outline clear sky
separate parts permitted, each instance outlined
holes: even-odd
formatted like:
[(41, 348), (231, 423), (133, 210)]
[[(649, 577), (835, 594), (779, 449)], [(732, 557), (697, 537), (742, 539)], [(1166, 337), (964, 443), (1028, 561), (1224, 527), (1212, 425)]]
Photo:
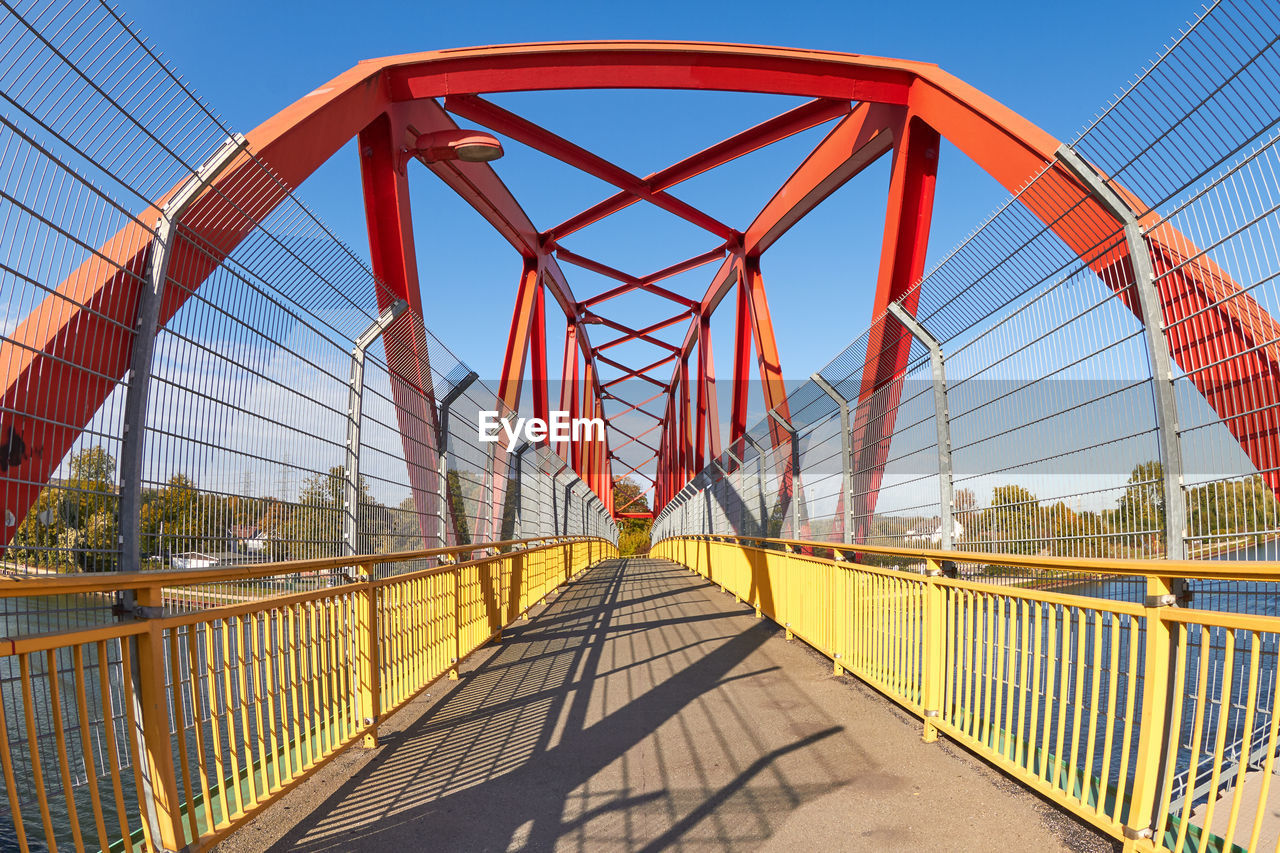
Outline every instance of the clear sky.
[[(536, 3), (245, 2), (241, 0), (120, 0), (120, 7), (232, 126), (246, 130), (363, 58), (438, 48), (547, 40), (659, 38), (774, 44), (929, 60), (991, 94), (1060, 138), (1070, 139), (1201, 7), (1188, 2), (1073, 2), (764, 3), (760, 2)], [(763, 267), (784, 367), (789, 376), (807, 377), (865, 328), (879, 247), (886, 170), (879, 167), (850, 183), (765, 255)], [(589, 93), (515, 94), (493, 99), (638, 173), (647, 173), (789, 107), (794, 101), (766, 96), (691, 93)], [(412, 179), (427, 321), (483, 377), (497, 376), (519, 267), (515, 253), (420, 167)], [(588, 229), (566, 246), (639, 275), (715, 246), (711, 237), (639, 204), (616, 225)], [(680, 187), (678, 195), (742, 229), (822, 134), (822, 128)], [(496, 165), (540, 228), (548, 226), (611, 193), (611, 189), (529, 150), (508, 144), (508, 156)], [(1006, 194), (953, 149), (943, 149), (930, 256), (938, 258), (968, 233)], [(354, 249), (367, 254), (354, 149), (349, 145), (302, 188), (301, 195)], [(669, 302), (618, 300), (601, 312), (638, 324), (670, 315)], [(611, 286), (608, 281), (567, 266), (575, 293), (582, 298)], [(674, 279), (673, 288), (700, 295), (714, 266)], [(720, 363), (729, 358), (730, 310), (717, 323)], [(656, 349), (620, 349), (626, 360), (656, 360)], [(459, 324), (463, 315), (477, 318), (478, 326)]]

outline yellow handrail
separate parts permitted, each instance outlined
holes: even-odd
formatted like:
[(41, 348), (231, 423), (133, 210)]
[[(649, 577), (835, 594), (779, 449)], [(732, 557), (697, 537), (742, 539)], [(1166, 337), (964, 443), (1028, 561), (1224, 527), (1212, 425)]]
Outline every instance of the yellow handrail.
[[(46, 846), (205, 850), (357, 741), (376, 746), (378, 723), (442, 676), (457, 677), (458, 663), (592, 563), (618, 555), (613, 543), (591, 537), (545, 537), (382, 555), (364, 555), (201, 570), (0, 580), (0, 596), (43, 596), (135, 589), (142, 613), (159, 614), (166, 588), (348, 567), (359, 570), (354, 582), (189, 612), (0, 641), (0, 661), (22, 692), (0, 701), (0, 764), (19, 848), (30, 850), (30, 836), (43, 834)], [(444, 556), (465, 557), (500, 548), (499, 553), (379, 579), (371, 577), (375, 565)], [(80, 737), (64, 737), (67, 721), (77, 721)], [(82, 767), (88, 771), (84, 786), (72, 786)]]
[[(880, 547), (754, 537), (700, 535), (669, 538), (654, 544), (650, 554), (680, 563), (729, 592), (831, 658), (837, 674), (852, 673), (921, 718), (926, 742), (944, 733), (1033, 789), (1119, 839), (1132, 851), (1230, 849), (1233, 839), (1253, 847), (1259, 839), (1275, 758), (1280, 742), (1280, 677), (1264, 682), (1263, 646), (1274, 651), (1280, 639), (1280, 617), (1178, 608), (1171, 579), (1180, 577), (1280, 582), (1280, 565), (1273, 563), (1101, 560)], [(947, 560), (1142, 578), (1144, 600), (1135, 602), (946, 577), (942, 569)], [(923, 563), (924, 573), (864, 565), (848, 559), (859, 552)], [(1192, 826), (1195, 781), (1207, 779), (1209, 804), (1201, 826)], [(1231, 782), (1235, 789), (1220, 806), (1226, 820), (1213, 821), (1215, 794)], [(1243, 784), (1251, 764), (1264, 760), (1264, 774)], [(1255, 803), (1244, 793), (1261, 785), (1261, 799)]]
[(761, 542), (777, 546), (828, 551), (849, 555), (860, 553), (936, 562), (983, 563), (1003, 566), (1126, 576), (1262, 581), (1280, 582), (1280, 562), (1269, 561), (1186, 560), (1093, 558), (1029, 555), (1000, 552), (965, 551), (848, 544), (809, 540), (721, 535), (703, 535), (697, 537), (716, 541)]

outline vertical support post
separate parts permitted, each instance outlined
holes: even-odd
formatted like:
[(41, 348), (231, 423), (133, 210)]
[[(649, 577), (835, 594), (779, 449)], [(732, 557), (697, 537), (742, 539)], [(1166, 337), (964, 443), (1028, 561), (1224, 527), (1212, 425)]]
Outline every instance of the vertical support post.
[[(406, 160), (402, 154), (406, 136), (417, 137), (384, 111), (362, 129), (358, 136), (359, 164), (370, 253), (370, 267), (379, 284), (374, 290), (379, 313), (387, 309), (398, 298), (408, 302), (410, 312), (421, 318), (423, 314)], [(390, 386), (419, 532), (424, 543), (442, 539), (441, 514), (428, 513), (429, 497), (438, 488), (433, 482), (436, 472), (434, 438), (435, 402), (428, 338), (421, 322), (409, 322), (389, 330), (384, 341), (388, 365), (394, 361), (399, 368), (390, 375)]]
[(851, 441), (848, 402), (817, 372), (810, 377), (839, 407), (841, 445), (841, 504), (843, 508), (843, 522), (842, 540), (843, 544), (852, 544), (852, 497), (851, 493), (852, 471)]
[[(1133, 284), (1144, 329), (1144, 336), (1150, 362), (1162, 464), (1165, 513), (1166, 559), (1185, 559), (1186, 507), (1182, 496), (1183, 468), (1172, 363), (1165, 327), (1162, 303), (1155, 285), (1155, 274), (1143, 227), (1131, 207), (1070, 146), (1062, 145), (1055, 156), (1084, 186), (1089, 192), (1122, 226), (1133, 275)], [(1179, 597), (1184, 594), (1183, 583), (1175, 584)]]
[[(591, 417), (589, 407), (592, 397), (596, 380), (595, 365), (594, 360), (587, 360), (584, 366), (581, 391), (582, 395), (579, 411), (583, 417)], [(574, 454), (575, 459), (574, 470), (585, 482), (589, 481), (587, 467), (590, 463), (589, 449), (590, 441), (576, 441), (574, 445)]]
[(1126, 852), (1135, 849), (1135, 841), (1152, 838), (1154, 822), (1163, 816), (1153, 814), (1168, 773), (1174, 772), (1175, 751), (1169, 747), (1177, 741), (1170, 733), (1171, 692), (1180, 695), (1180, 685), (1173, 684), (1170, 677), (1175, 668), (1173, 651), (1178, 623), (1165, 621), (1160, 615), (1162, 608), (1176, 604), (1177, 579), (1165, 577), (1148, 577), (1144, 616), (1145, 632), (1143, 671), (1144, 681), (1137, 756), (1133, 771), (1134, 784), (1124, 832)]
[(698, 418), (696, 455), (699, 469), (710, 459), (718, 458), (721, 454), (721, 446), (719, 426), (719, 412), (715, 385), (714, 366), (709, 313), (699, 313), (698, 318), (698, 354), (697, 371), (698, 393)]
[[(924, 272), (940, 148), (940, 134), (917, 117), (908, 117), (893, 155), (878, 276), (871, 317), (879, 317), (889, 304), (901, 300), (908, 312), (914, 313), (920, 292), (912, 288)], [(901, 392), (901, 375), (909, 356), (910, 342), (905, 336), (887, 337), (888, 325), (877, 322), (870, 331), (853, 420), (855, 516), (858, 525), (854, 541), (865, 542), (878, 497), (888, 451), (887, 437), (893, 434)]]
[(747, 408), (749, 403), (751, 342), (752, 340), (751, 315), (746, 283), (739, 266), (737, 289), (736, 315), (730, 421), (730, 444), (736, 444), (746, 431)]
[(166, 853), (185, 849), (181, 812), (170, 733), (163, 627), (157, 620), (163, 613), (163, 590), (158, 584), (137, 590), (136, 615), (149, 621), (146, 632), (129, 636), (128, 644), (133, 663), (132, 676), (135, 728), (133, 735), (142, 784), (139, 794), (152, 839)]
[[(145, 425), (154, 348), (169, 267), (175, 250), (177, 231), (182, 215), (200, 195), (202, 190), (229, 165), (245, 144), (245, 137), (235, 133), (191, 177), (164, 207), (157, 223), (156, 235), (151, 244), (146, 283), (140, 287), (123, 418), (124, 430), (120, 456), (120, 517), (119, 571), (133, 572), (141, 569), (141, 540), (140, 519)], [(121, 595), (122, 613), (132, 610), (134, 596), (130, 591)]]
[[(567, 325), (565, 335), (564, 361), (562, 370), (561, 390), (559, 409), (568, 413), (571, 419), (576, 417), (576, 398), (578, 374), (578, 357), (577, 326), (571, 320)], [(573, 442), (568, 441), (557, 444), (556, 453), (567, 462), (571, 458)]]
[(407, 301), (399, 299), (383, 312), (356, 340), (352, 352), (349, 386), (348, 423), (347, 431), (343, 519), (343, 545), (345, 554), (354, 556), (358, 551), (358, 541), (359, 457), (365, 356), (367, 349), (408, 307)]
[(381, 715), (381, 696), (377, 604), (378, 590), (373, 584), (371, 566), (361, 565), (359, 569), (360, 584), (355, 603), (357, 624), (358, 662), (360, 717), (367, 729), (363, 739), (363, 747), (375, 749), (378, 745), (378, 726)]
[[(511, 470), (515, 473), (508, 472), (509, 482), (521, 484), (521, 491), (525, 488), (522, 468), (523, 462), (523, 454), (533, 446), (525, 440), (520, 446), (510, 457)], [(515, 518), (514, 539), (523, 539), (523, 524), (521, 506), (523, 501), (518, 493), (514, 502)]]
[(939, 467), (940, 521), (940, 549), (953, 550), (954, 510), (952, 459), (944, 357), (939, 343), (924, 327), (921, 323), (897, 302), (890, 302), (886, 310), (929, 350), (933, 380), (933, 390), (935, 406), (935, 419)]
[(939, 736), (935, 721), (940, 715), (943, 690), (945, 647), (945, 587), (939, 585), (936, 579), (943, 574), (943, 569), (937, 561), (931, 559), (926, 561), (924, 646), (923, 650), (921, 703), (924, 721), (922, 740), (927, 743), (935, 742)]
[(788, 436), (790, 460), (789, 464), (792, 474), (793, 486), (789, 495), (791, 504), (792, 538), (797, 539), (801, 538), (801, 520), (800, 505), (802, 490), (799, 474), (799, 450), (797, 432), (788, 421), (781, 416), (775, 409), (769, 409), (768, 414), (781, 428)]
[(549, 393), (547, 375), (547, 352), (545, 306), (545, 289), (540, 280), (536, 286), (530, 335), (531, 380), (534, 416), (546, 422), (549, 416)]
[(454, 644), (452, 661), (448, 676), (449, 680), (457, 680), (459, 676), (459, 669), (461, 654), (462, 612), (461, 599), (461, 569), (456, 567), (452, 571), (454, 583)]
[[(439, 401), (439, 410), (436, 420), (439, 432), (437, 438), (438, 455), (437, 462), (439, 470), (438, 483), (441, 510), (452, 523), (445, 525), (446, 538), (452, 538), (452, 544), (461, 544), (459, 535), (460, 529), (457, 518), (454, 518), (453, 508), (447, 490), (447, 465), (450, 411), (452, 405), (479, 376), (475, 371), (468, 371), (466, 375), (451, 387)], [(469, 538), (474, 538), (475, 531), (469, 531)], [(451, 529), (451, 536), (447, 535)]]
[(695, 472), (693, 452), (691, 413), (691, 402), (688, 358), (681, 358), (679, 367), (680, 379), (680, 425), (679, 438), (682, 480), (686, 482), (690, 480)]

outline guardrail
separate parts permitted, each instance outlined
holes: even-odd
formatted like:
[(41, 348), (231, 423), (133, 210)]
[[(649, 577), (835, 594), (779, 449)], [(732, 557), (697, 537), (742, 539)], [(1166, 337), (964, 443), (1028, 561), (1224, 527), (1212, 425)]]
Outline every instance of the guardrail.
[[(206, 849), (352, 744), (376, 745), (378, 723), (442, 676), (456, 677), (458, 663), (591, 563), (617, 555), (613, 543), (588, 536), (498, 542), (393, 554), (309, 560), (225, 569), (0, 580), (0, 597), (40, 597), (133, 590), (140, 618), (112, 625), (0, 640), (0, 672), (21, 686), (0, 700), (0, 763), (12, 824), (12, 841), (25, 852), (41, 834), (49, 851), (63, 846), (161, 850)], [(161, 615), (164, 590), (216, 582), (223, 585), (263, 577), (328, 571), (354, 567), (359, 573), (346, 584), (176, 615)], [(381, 563), (446, 558), (460, 562), (376, 579), (374, 569)], [(0, 820), (0, 837), (11, 832)]]
[[(923, 720), (925, 742), (944, 733), (1031, 788), (1139, 851), (1256, 849), (1264, 828), (1280, 726), (1274, 677), (1280, 618), (1176, 607), (1175, 578), (1252, 581), (1280, 579), (1280, 565), (1273, 563), (1077, 559), (844, 545), (799, 540), (720, 536), (670, 537), (655, 544), (651, 555), (673, 560), (712, 581), (833, 659), (836, 673), (852, 673)], [(943, 574), (955, 557), (1015, 567), (1086, 573), (1092, 575), (1142, 580), (1146, 594), (1140, 602), (1072, 594), (1059, 574), (1056, 590), (968, 581)], [(892, 556), (921, 565), (916, 572), (853, 563), (861, 555)]]

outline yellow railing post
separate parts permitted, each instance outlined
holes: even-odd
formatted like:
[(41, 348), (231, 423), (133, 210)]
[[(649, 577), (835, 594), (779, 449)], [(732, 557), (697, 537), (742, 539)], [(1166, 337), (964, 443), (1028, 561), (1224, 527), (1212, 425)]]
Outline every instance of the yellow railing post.
[(454, 593), (454, 645), (452, 661), (452, 666), (448, 674), (449, 680), (457, 680), (459, 676), (459, 670), (462, 653), (462, 638), (464, 622), (463, 618), (464, 612), (462, 600), (462, 570), (459, 566), (453, 569)]
[(945, 659), (945, 588), (937, 583), (935, 579), (943, 574), (942, 568), (936, 560), (928, 559), (926, 566), (924, 624), (923, 669), (921, 683), (921, 700), (924, 722), (922, 740), (927, 743), (936, 742), (938, 735), (935, 721), (941, 713)]
[(367, 728), (363, 741), (364, 748), (374, 748), (378, 746), (377, 730), (381, 713), (381, 675), (377, 603), (378, 593), (372, 582), (372, 573), (369, 566), (363, 564), (359, 567), (360, 577), (359, 590), (354, 597), (355, 624), (358, 655), (357, 667), (359, 682), (359, 706), (362, 723)]
[[(1167, 754), (1170, 739), (1167, 729), (1167, 718), (1171, 703), (1171, 691), (1179, 687), (1171, 683), (1172, 651), (1176, 624), (1161, 619), (1162, 610), (1176, 603), (1172, 577), (1148, 577), (1146, 582), (1145, 653), (1143, 664), (1143, 688), (1137, 757), (1133, 770), (1133, 782), (1129, 810), (1124, 827), (1124, 849), (1126, 853), (1138, 849), (1138, 841), (1152, 838), (1155, 805), (1159, 796), (1163, 773), (1170, 758)], [(1135, 689), (1134, 674), (1130, 672), (1130, 689)]]
[(151, 839), (166, 853), (184, 848), (181, 812), (170, 734), (164, 643), (162, 616), (163, 600), (162, 587), (158, 584), (136, 590), (137, 615), (150, 620), (148, 630), (131, 638), (129, 642), (134, 653), (133, 684), (138, 713), (135, 717), (137, 728), (134, 734), (136, 758), (140, 763), (142, 789), (139, 793), (151, 831)]

